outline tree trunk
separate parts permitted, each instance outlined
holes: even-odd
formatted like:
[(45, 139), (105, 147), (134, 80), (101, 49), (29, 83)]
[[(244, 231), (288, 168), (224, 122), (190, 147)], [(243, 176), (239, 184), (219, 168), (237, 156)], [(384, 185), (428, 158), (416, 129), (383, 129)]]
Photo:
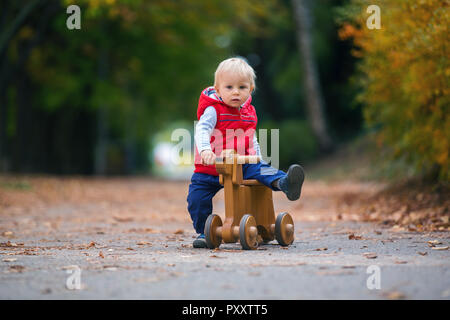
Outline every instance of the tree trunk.
[[(2, 3), (1, 7), (0, 22), (0, 125), (0, 171), (7, 171), (9, 166), (8, 164), (11, 159), (8, 153), (8, 140), (6, 134), (7, 118), (7, 91), (9, 86), (16, 84), (17, 88), (22, 87), (29, 87), (28, 79), (25, 66), (32, 49), (41, 41), (43, 36), (52, 16), (57, 14), (59, 8), (56, 4), (45, 5), (49, 2), (45, 0), (34, 0), (32, 1), (27, 1), (26, 5), (7, 3)], [(24, 24), (29, 20), (31, 15), (41, 7), (45, 7), (41, 12), (36, 35), (28, 44), (21, 44), (22, 49), (19, 54), (19, 60), (16, 65), (12, 65), (7, 56), (8, 47), (9, 43)], [(24, 92), (17, 90), (18, 94), (18, 117), (17, 121), (21, 121), (29, 117), (28, 112), (30, 108), (27, 101), (28, 97), (31, 93), (31, 89)], [(24, 144), (14, 148), (28, 148)], [(23, 123), (18, 123), (17, 128), (22, 128)], [(16, 165), (19, 169), (22, 165), (18, 163)], [(24, 140), (20, 136), (18, 142)], [(15, 152), (20, 155), (21, 152)]]
[[(7, 96), (6, 98), (7, 90), (8, 78), (10, 66), (6, 53), (6, 50), (1, 50), (0, 53), (0, 172), (4, 172), (8, 171), (8, 162), (9, 158), (7, 154), (7, 136), (6, 132), (7, 122), (6, 118), (7, 116)], [(11, 14), (11, 8), (10, 3), (4, 2), (0, 4), (0, 30), (5, 30), (8, 23), (8, 18)]]
[(317, 69), (312, 48), (311, 31), (312, 18), (308, 6), (307, 0), (292, 0), (293, 11), (296, 24), (296, 38), (299, 52), (301, 53), (301, 63), (304, 69), (304, 74), (306, 88), (307, 110), (310, 123), (313, 131), (318, 141), (321, 151), (325, 152), (330, 151), (333, 147), (332, 141), (329, 135), (326, 123), (324, 106)]
[(6, 52), (2, 52), (4, 53), (0, 53), (0, 172), (6, 172), (8, 169), (7, 143), (7, 137), (6, 133), (7, 121), (6, 119), (7, 115), (7, 96), (6, 98), (7, 90), (7, 82), (6, 76), (9, 72), (9, 62), (7, 61)]
[[(130, 112), (127, 115), (126, 123), (125, 142), (124, 148), (125, 156), (125, 174), (131, 175), (135, 173), (136, 171), (136, 130), (134, 127), (137, 121), (137, 112), (136, 108), (131, 108)], [(123, 91), (133, 92), (135, 91), (128, 85)]]
[(6, 87), (0, 83), (0, 172), (7, 171), (7, 161), (8, 161), (6, 153), (6, 126), (7, 122), (6, 121), (7, 112)]
[[(11, 23), (9, 27), (4, 29), (0, 34), (0, 54), (7, 49), (9, 41), (12, 39), (15, 34), (24, 23), (28, 17), (42, 2), (41, 0), (36, 0), (29, 2), (24, 6), (21, 9), (18, 14)], [(6, 19), (6, 13), (1, 17)]]
[(13, 170), (20, 173), (30, 173), (33, 161), (31, 158), (30, 149), (33, 142), (34, 138), (31, 134), (31, 109), (29, 96), (31, 87), (29, 79), (24, 67), (18, 69), (18, 74), (16, 77), (17, 99), (16, 131), (16, 135), (14, 141), (14, 153)]
[[(105, 103), (101, 103), (98, 107), (97, 114), (97, 141), (95, 149), (95, 175), (105, 175), (107, 170), (107, 128), (106, 124), (107, 120), (107, 112), (106, 108)], [(99, 59), (99, 65), (98, 74), (100, 81), (106, 81), (107, 77), (108, 69), (108, 50), (105, 44), (103, 44), (100, 50)]]

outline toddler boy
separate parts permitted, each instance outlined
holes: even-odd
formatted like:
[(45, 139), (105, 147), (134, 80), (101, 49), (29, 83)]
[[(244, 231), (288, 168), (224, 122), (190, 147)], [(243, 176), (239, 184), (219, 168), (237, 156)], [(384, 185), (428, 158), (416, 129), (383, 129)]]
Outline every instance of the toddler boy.
[[(216, 156), (220, 156), (222, 149), (230, 149), (230, 145), (240, 154), (261, 156), (260, 150), (256, 135), (257, 117), (255, 109), (251, 104), (251, 94), (255, 87), (255, 72), (247, 62), (240, 58), (230, 58), (220, 63), (215, 73), (215, 79), (214, 86), (204, 89), (200, 96), (197, 112), (198, 122), (196, 126), (195, 143), (195, 170), (192, 176), (187, 199), (189, 212), (195, 229), (199, 236), (193, 242), (194, 248), (207, 248), (204, 231), (206, 219), (212, 212), (212, 198), (223, 187), (219, 182), (219, 176), (214, 165)], [(302, 166), (295, 164), (290, 166), (287, 173), (272, 167), (262, 160), (256, 164), (243, 164), (243, 179), (255, 179), (275, 191), (283, 191), (289, 200), (293, 201), (299, 199), (304, 178), (304, 172)], [(244, 131), (246, 135), (229, 134), (238, 130)], [(251, 143), (248, 134), (253, 135)]]

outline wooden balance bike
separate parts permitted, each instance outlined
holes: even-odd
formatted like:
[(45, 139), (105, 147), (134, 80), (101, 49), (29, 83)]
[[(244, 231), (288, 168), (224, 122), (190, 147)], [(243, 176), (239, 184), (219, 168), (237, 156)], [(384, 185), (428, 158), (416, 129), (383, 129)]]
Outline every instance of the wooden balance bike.
[(209, 216), (205, 224), (205, 236), (208, 247), (212, 249), (219, 247), (221, 243), (236, 243), (238, 239), (243, 249), (247, 250), (256, 249), (261, 242), (267, 243), (275, 238), (281, 246), (288, 246), (294, 241), (294, 223), (290, 214), (286, 212), (281, 213), (275, 218), (272, 194), (272, 190), (255, 179), (243, 180), (242, 163), (258, 163), (261, 159), (257, 156), (240, 156), (233, 150), (224, 150), (221, 157), (217, 157), (215, 163), (216, 169), (219, 174), (219, 182), (224, 186), (225, 204), (225, 220), (223, 224), (221, 217), (213, 213)]

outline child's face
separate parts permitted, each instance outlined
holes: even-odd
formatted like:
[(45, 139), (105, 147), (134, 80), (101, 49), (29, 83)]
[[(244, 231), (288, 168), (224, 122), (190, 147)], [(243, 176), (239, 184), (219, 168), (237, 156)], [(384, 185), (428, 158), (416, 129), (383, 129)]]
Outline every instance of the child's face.
[(217, 93), (227, 105), (236, 108), (242, 105), (249, 97), (254, 88), (251, 85), (250, 79), (234, 73), (229, 72), (225, 72), (218, 77), (218, 83), (215, 87)]

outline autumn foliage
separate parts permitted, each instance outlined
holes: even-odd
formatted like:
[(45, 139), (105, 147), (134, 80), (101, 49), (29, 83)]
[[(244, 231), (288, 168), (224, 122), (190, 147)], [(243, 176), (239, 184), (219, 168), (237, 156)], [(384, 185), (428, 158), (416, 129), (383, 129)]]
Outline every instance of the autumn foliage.
[[(450, 177), (449, 152), (450, 148), (450, 54), (449, 50), (450, 40), (450, 1), (434, 0), (373, 1), (353, 0), (341, 13), (341, 28), (339, 32), (340, 39), (352, 39), (355, 46), (353, 54), (362, 59), (359, 66), (361, 73), (359, 80), (363, 88), (362, 92), (358, 99), (364, 106), (364, 116), (368, 125), (377, 129), (377, 140), (379, 145), (388, 151), (390, 163), (403, 163), (417, 175), (435, 171), (439, 180), (447, 182)], [(370, 15), (365, 9), (371, 4), (376, 4), (380, 7), (381, 29), (369, 29), (365, 24)]]

